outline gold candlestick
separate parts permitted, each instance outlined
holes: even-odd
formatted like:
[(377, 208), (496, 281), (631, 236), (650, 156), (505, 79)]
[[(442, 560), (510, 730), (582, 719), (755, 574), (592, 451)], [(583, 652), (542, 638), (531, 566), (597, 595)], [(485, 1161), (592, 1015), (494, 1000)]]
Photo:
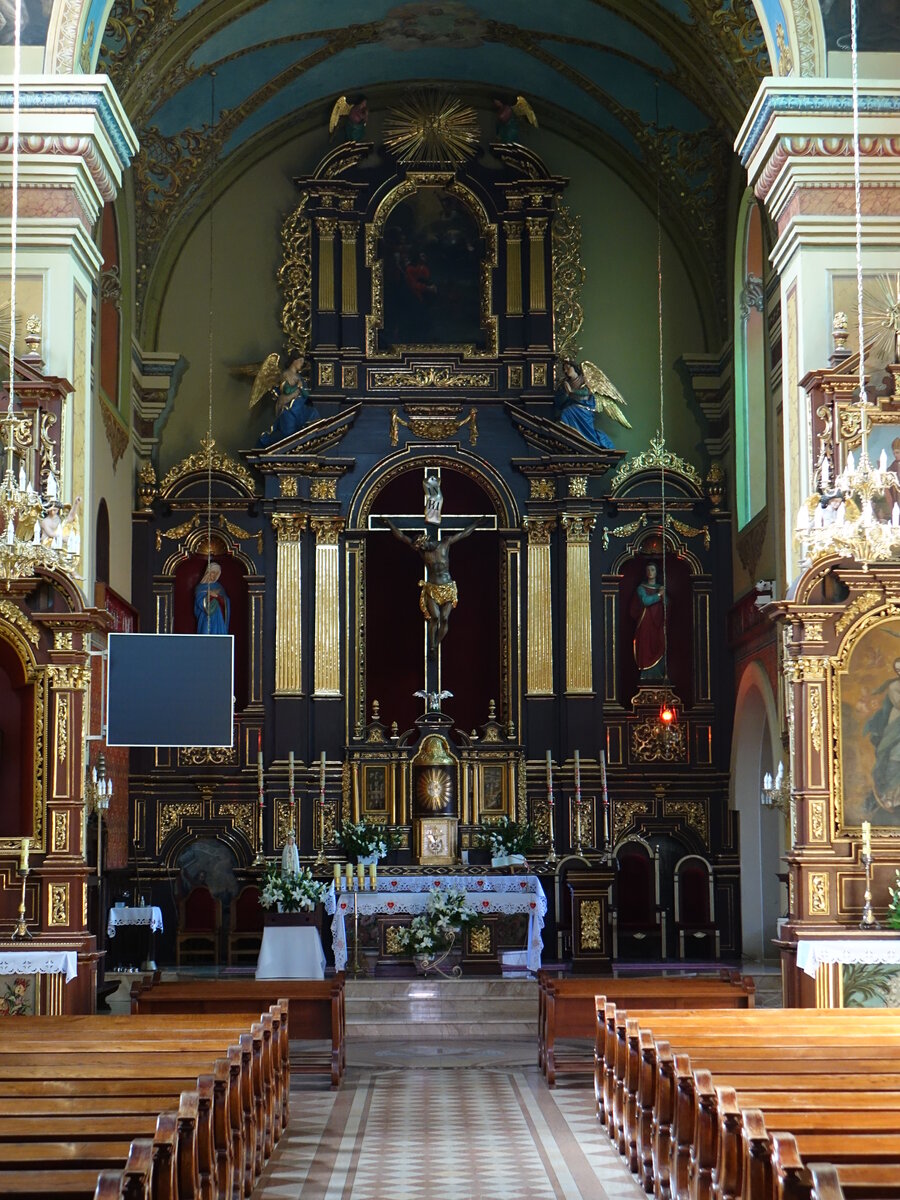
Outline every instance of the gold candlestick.
[(872, 878), (872, 858), (871, 853), (863, 853), (861, 857), (865, 870), (865, 884), (864, 903), (860, 928), (864, 930), (874, 930), (882, 928), (875, 917), (872, 904), (871, 886)]
[(547, 794), (549, 841), (549, 851), (545, 860), (545, 866), (554, 868), (558, 860), (555, 849), (554, 807), (552, 773), (551, 755), (548, 749), (547, 754)]
[(11, 935), (11, 940), (20, 940), (31, 939), (33, 935), (28, 928), (25, 914), (26, 910), (26, 883), (30, 870), (25, 858), (24, 865), (20, 864), (19, 871), (22, 877), (22, 883), (20, 900), (18, 908), (18, 920)]
[(325, 763), (326, 765), (325, 754), (323, 750), (320, 761), (319, 821), (319, 849), (314, 865), (321, 868), (329, 866), (329, 861), (325, 853), (325, 831), (326, 827), (325, 816)]

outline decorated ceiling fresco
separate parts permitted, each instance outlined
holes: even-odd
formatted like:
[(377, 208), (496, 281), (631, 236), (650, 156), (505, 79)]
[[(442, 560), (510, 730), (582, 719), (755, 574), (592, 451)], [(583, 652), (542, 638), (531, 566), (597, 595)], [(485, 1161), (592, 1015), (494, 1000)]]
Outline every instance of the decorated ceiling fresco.
[[(574, 135), (612, 161), (628, 161), (650, 196), (661, 179), (665, 205), (695, 237), (700, 251), (724, 261), (720, 240), (735, 132), (769, 64), (764, 37), (751, 0), (492, 0), (398, 3), (394, 0), (337, 0), (325, 6), (288, 0), (116, 0), (105, 27), (97, 69), (110, 73), (142, 144), (135, 165), (136, 224), (141, 260), (152, 267), (173, 227), (202, 203), (213, 170), (235, 177), (265, 149), (326, 121), (336, 96), (368, 94), (370, 116), (367, 137), (379, 143), (384, 113), (404, 83), (425, 81), (465, 91), (468, 101), (489, 114), (493, 98), (526, 94), (542, 123)], [(97, 38), (89, 20), (85, 37)]]

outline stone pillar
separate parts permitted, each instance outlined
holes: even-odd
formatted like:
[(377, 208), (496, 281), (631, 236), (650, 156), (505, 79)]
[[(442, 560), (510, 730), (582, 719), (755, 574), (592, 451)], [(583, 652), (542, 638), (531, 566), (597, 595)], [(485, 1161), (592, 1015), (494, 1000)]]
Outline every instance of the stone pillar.
[[(96, 447), (109, 455), (91, 385), (95, 343), (91, 301), (103, 261), (92, 234), (104, 204), (113, 201), (139, 144), (109, 78), (102, 77), (45, 75), (22, 82), (17, 251), (17, 307), (26, 315), (45, 313), (41, 350), (49, 373), (70, 380), (75, 390), (64, 401), (62, 463), (66, 501), (82, 495), (84, 519), (91, 521), (96, 505), (89, 462)], [(0, 272), (3, 276), (3, 294), (8, 296), (11, 196), (12, 107), (0, 108), (0, 154), (4, 158), (0, 175)], [(83, 586), (93, 578), (94, 538), (82, 537), (81, 579)], [(0, 85), (8, 97), (12, 82), (6, 75)]]
[(302, 606), (301, 565), (303, 546), (302, 536), (307, 527), (308, 515), (295, 513), (274, 513), (271, 519), (277, 538), (276, 579), (276, 620), (275, 695), (301, 695), (303, 691), (302, 680)]
[[(852, 100), (850, 80), (788, 77), (764, 79), (735, 142), (757, 197), (764, 203), (779, 232), (771, 260), (781, 279), (785, 581), (797, 575), (801, 561), (793, 533), (798, 506), (811, 489), (812, 452), (806, 396), (799, 383), (807, 373), (828, 361), (832, 348), (828, 301), (835, 275), (856, 275)], [(900, 271), (900, 114), (895, 81), (861, 81), (860, 114), (863, 233), (863, 265), (867, 275)], [(855, 303), (849, 315), (852, 339), (856, 329)]]

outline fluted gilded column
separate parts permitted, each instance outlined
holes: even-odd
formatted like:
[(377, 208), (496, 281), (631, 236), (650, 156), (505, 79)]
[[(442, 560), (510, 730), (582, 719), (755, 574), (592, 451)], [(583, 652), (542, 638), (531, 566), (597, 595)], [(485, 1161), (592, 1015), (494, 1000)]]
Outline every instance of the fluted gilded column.
[(530, 312), (544, 312), (547, 308), (545, 254), (545, 242), (548, 225), (548, 217), (526, 217), (526, 226), (530, 243)]
[(566, 535), (566, 694), (589, 694), (593, 692), (592, 669), (591, 592), (590, 579), (590, 537), (595, 524), (595, 517), (589, 513), (563, 514), (562, 522)]
[(507, 316), (518, 316), (522, 314), (522, 259), (521, 254), (522, 222), (504, 222), (504, 229), (506, 237), (507, 289)]
[(318, 278), (318, 304), (320, 310), (331, 312), (335, 310), (335, 249), (334, 242), (337, 223), (335, 219), (321, 217), (316, 219), (319, 241)]
[(315, 577), (315, 627), (314, 694), (318, 696), (340, 696), (340, 572), (339, 539), (345, 518), (336, 516), (322, 516), (310, 518), (310, 526), (316, 536)]
[(354, 315), (358, 312), (357, 297), (357, 226), (344, 221), (341, 225), (342, 253), (341, 271), (342, 289), (342, 315)]
[(528, 516), (523, 519), (528, 541), (527, 576), (527, 694), (537, 696), (553, 694), (553, 656), (550, 539), (556, 523), (555, 517), (542, 517)]
[(277, 538), (276, 577), (276, 618), (275, 695), (302, 694), (302, 602), (301, 572), (302, 536), (307, 526), (307, 514), (287, 513), (274, 513), (271, 519)]

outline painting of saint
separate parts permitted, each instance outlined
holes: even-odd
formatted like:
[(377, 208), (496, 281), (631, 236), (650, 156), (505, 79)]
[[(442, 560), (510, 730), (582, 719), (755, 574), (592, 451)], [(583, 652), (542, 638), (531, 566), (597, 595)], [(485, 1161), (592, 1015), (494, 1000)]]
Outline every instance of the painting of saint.
[(472, 214), (457, 197), (443, 188), (421, 188), (394, 207), (385, 223), (383, 240), (384, 326), (380, 340), (382, 350), (411, 345), (470, 345), (483, 349), (487, 338), (481, 326), (480, 269), (484, 249)]
[(841, 678), (841, 750), (843, 782), (843, 822), (845, 826), (859, 825), (864, 819), (876, 825), (900, 826), (900, 620), (890, 620), (877, 625), (863, 636), (850, 655), (846, 675)]

